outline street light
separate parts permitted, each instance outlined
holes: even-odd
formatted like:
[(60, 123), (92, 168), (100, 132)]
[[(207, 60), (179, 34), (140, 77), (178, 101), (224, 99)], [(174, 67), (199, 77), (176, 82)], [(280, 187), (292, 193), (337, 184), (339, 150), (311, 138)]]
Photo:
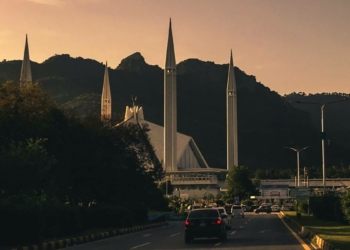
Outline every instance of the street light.
[(325, 140), (326, 134), (324, 130), (324, 107), (329, 104), (339, 103), (340, 102), (346, 101), (350, 98), (348, 98), (347, 97), (340, 100), (329, 102), (324, 103), (310, 102), (296, 101), (296, 103), (301, 104), (310, 104), (319, 105), (321, 109), (321, 130), (322, 148), (322, 163), (323, 181), (323, 191), (325, 194)]
[(299, 188), (300, 184), (300, 172), (299, 157), (299, 152), (300, 152), (310, 147), (311, 146), (306, 146), (308, 147), (305, 147), (301, 149), (297, 149), (289, 147), (285, 147), (285, 148), (290, 149), (296, 152), (297, 152), (297, 185)]

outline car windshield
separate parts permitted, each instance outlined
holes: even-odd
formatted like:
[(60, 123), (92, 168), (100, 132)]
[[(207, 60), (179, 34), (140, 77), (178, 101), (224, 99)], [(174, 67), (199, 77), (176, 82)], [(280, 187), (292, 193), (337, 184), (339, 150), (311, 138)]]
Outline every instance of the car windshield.
[(219, 215), (217, 210), (213, 209), (211, 210), (199, 210), (191, 211), (188, 217), (189, 218), (191, 219), (196, 218), (214, 217), (218, 217)]

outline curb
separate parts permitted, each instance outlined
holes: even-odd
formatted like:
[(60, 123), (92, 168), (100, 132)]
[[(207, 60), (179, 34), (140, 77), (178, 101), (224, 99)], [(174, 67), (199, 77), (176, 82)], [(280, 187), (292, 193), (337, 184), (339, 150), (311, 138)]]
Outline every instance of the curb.
[(129, 228), (119, 229), (100, 233), (77, 237), (60, 240), (55, 241), (51, 242), (42, 243), (38, 245), (32, 245), (23, 247), (15, 248), (10, 249), (13, 250), (54, 250), (67, 247), (90, 242), (117, 236), (145, 230), (169, 225), (169, 222), (158, 222), (160, 223), (155, 223), (141, 226), (137, 226)]
[(282, 212), (281, 211), (281, 216), (283, 220), (301, 235), (309, 240), (312, 245), (317, 245), (318, 249), (325, 250), (339, 250), (336, 248), (331, 244), (319, 236), (315, 234), (306, 227), (301, 225), (297, 222), (286, 215)]

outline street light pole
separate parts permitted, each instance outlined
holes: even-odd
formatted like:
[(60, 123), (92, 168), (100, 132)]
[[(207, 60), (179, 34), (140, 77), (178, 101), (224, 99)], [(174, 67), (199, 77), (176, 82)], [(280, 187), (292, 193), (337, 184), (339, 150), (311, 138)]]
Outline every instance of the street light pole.
[(297, 149), (289, 147), (285, 147), (285, 148), (290, 149), (296, 152), (297, 154), (297, 185), (299, 188), (300, 184), (300, 166), (299, 161), (300, 163), (299, 157), (299, 153), (304, 150), (310, 147), (311, 146), (306, 146), (308, 147), (305, 147), (301, 149)]
[(325, 194), (325, 185), (326, 187), (325, 180), (325, 175), (326, 175), (325, 171), (326, 167), (325, 160), (325, 142), (324, 119), (324, 108), (326, 104), (322, 104), (324, 105), (321, 105), (321, 126), (322, 144), (322, 165), (323, 183), (323, 194)]
[(325, 189), (326, 183), (325, 178), (326, 170), (325, 172), (326, 167), (325, 158), (325, 140), (326, 138), (324, 128), (324, 107), (327, 105), (346, 101), (350, 98), (348, 98), (347, 97), (340, 100), (329, 102), (324, 103), (308, 102), (296, 101), (296, 103), (303, 104), (315, 104), (320, 106), (321, 108), (321, 126), (322, 152), (322, 164), (323, 182), (323, 193), (325, 194), (326, 187)]

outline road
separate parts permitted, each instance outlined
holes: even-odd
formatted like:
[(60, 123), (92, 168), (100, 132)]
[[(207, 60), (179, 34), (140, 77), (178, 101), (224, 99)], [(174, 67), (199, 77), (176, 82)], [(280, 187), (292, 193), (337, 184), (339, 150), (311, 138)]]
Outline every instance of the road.
[(252, 213), (246, 214), (245, 218), (236, 218), (232, 220), (232, 229), (227, 234), (228, 238), (224, 242), (214, 239), (199, 239), (186, 245), (184, 242), (184, 222), (178, 221), (170, 222), (169, 226), (162, 227), (106, 239), (67, 248), (70, 250), (131, 250), (135, 249), (139, 250), (192, 249), (215, 249), (226, 250), (234, 248), (236, 250), (244, 249), (245, 250), (294, 250), (313, 249), (308, 244), (304, 248), (301, 244), (293, 235), (278, 216), (278, 214), (266, 214), (262, 213), (257, 215)]

